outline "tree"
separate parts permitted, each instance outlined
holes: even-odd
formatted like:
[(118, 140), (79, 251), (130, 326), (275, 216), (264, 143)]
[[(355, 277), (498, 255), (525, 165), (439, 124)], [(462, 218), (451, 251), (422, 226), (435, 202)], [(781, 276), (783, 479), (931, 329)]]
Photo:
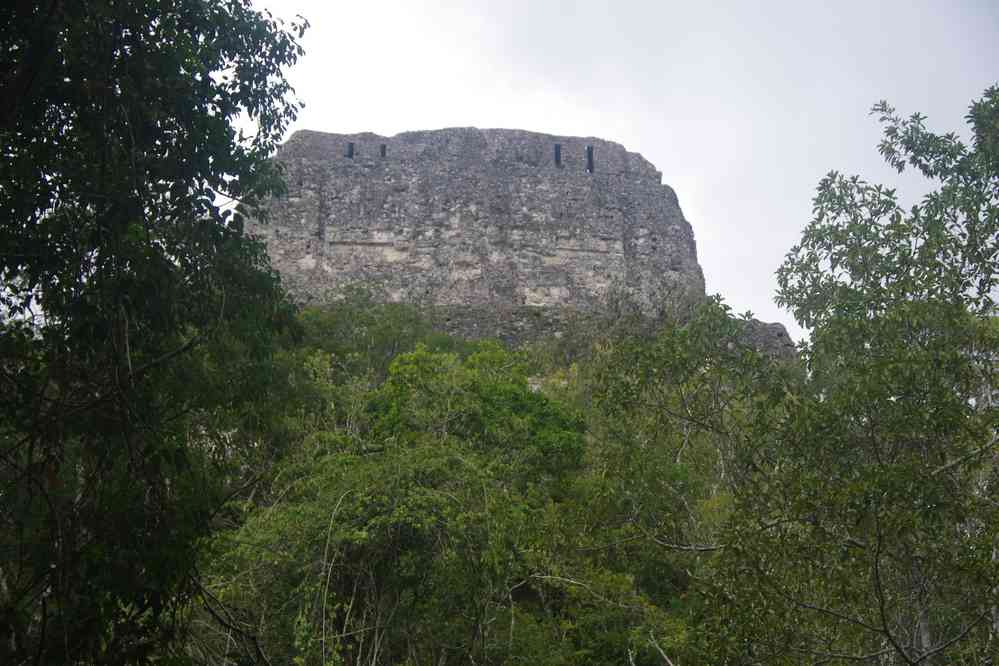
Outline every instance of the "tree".
[(778, 273), (780, 303), (791, 308), (799, 322), (813, 330), (802, 352), (809, 373), (806, 383), (775, 397), (774, 407), (785, 416), (755, 431), (753, 445), (743, 450), (743, 479), (723, 559), (726, 573), (722, 596), (740, 609), (728, 624), (732, 652), (757, 663), (858, 662), (887, 664), (988, 663), (999, 654), (999, 503), (996, 392), (999, 339), (994, 302), (999, 262), (999, 88), (992, 87), (967, 115), (974, 141), (969, 148), (954, 134), (929, 133), (920, 114), (903, 120), (885, 102), (873, 107), (885, 129), (879, 152), (899, 172), (911, 165), (938, 186), (908, 212), (898, 205), (894, 190), (833, 172), (821, 181), (814, 202), (814, 218)]
[[(191, 582), (194, 547), (224, 486), (231, 452), (211, 426), (215, 414), (250, 396), (240, 378), (269, 353), (269, 341), (291, 312), (259, 246), (242, 235), (242, 218), (265, 195), (281, 191), (280, 175), (267, 160), (299, 108), (281, 71), (303, 53), (297, 42), (308, 24), (302, 20), (287, 26), (252, 8), (250, 0), (23, 0), (0, 7), (0, 278), (0, 387), (5, 403), (0, 422), (0, 657), (4, 663), (80, 662), (127, 663), (143, 661), (170, 635)], [(240, 350), (226, 382), (219, 381), (223, 350)], [(234, 124), (245, 113), (257, 130), (247, 138)]]
[[(384, 383), (365, 389), (352, 414), (331, 415), (281, 466), (272, 491), (255, 504), (240, 503), (246, 520), (216, 538), (211, 562), (213, 595), (230, 607), (238, 636), (254, 637), (239, 647), (252, 658), (259, 652), (281, 663), (494, 663), (505, 658), (527, 658), (533, 663), (559, 663), (575, 649), (569, 620), (593, 603), (590, 589), (566, 593), (557, 563), (566, 534), (552, 531), (572, 473), (579, 468), (583, 447), (582, 423), (576, 415), (529, 388), (525, 358), (491, 343), (478, 343), (467, 357), (419, 348), (395, 357)], [(192, 652), (211, 664), (235, 647), (230, 637), (204, 632), (192, 642)], [(330, 355), (317, 351), (310, 363), (317, 383), (329, 382), (335, 371)]]

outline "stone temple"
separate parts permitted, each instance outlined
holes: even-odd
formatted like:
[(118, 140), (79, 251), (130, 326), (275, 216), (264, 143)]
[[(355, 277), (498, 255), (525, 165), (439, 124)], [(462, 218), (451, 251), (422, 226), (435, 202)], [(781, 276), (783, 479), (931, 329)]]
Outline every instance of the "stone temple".
[(690, 224), (685, 220), (673, 190), (661, 182), (661, 173), (642, 156), (610, 141), (499, 129), (454, 128), (384, 137), (369, 133), (346, 135), (299, 130), (281, 147), (276, 158), (285, 165), (289, 196), (268, 203), (269, 222), (249, 224), (249, 231), (265, 241), (273, 264), (292, 293), (303, 302), (325, 303), (359, 286), (383, 301), (413, 303), (439, 314), (449, 332), (514, 339), (531, 336), (530, 328), (557, 326), (561, 312), (600, 313), (628, 304), (651, 317), (704, 297), (704, 281)]

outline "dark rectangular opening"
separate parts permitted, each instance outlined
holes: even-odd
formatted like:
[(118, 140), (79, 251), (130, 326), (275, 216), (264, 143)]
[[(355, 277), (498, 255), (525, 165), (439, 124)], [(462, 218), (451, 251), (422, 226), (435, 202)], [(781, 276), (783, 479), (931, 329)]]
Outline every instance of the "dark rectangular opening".
[(385, 158), (387, 153), (387, 149), (386, 144), (381, 144), (380, 147), (380, 157)]
[(561, 145), (557, 143), (554, 146), (554, 160), (556, 168), (562, 168), (561, 149)]
[(347, 145), (347, 150), (346, 157), (350, 159), (354, 158), (354, 143), (350, 141)]
[(587, 145), (586, 148), (587, 171), (592, 173), (594, 170), (593, 145)]

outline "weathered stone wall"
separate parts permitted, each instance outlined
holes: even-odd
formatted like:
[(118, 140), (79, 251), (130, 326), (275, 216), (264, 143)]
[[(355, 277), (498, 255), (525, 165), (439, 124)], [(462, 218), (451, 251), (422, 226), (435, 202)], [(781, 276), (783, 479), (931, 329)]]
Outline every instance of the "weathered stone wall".
[[(661, 183), (661, 175), (647, 160), (615, 143), (593, 138), (561, 137), (520, 131), (457, 128), (406, 133), (387, 138), (371, 134), (342, 135), (305, 131), (296, 132), (277, 155), (286, 166), (289, 196), (270, 203), (271, 222), (251, 225), (249, 230), (265, 239), (273, 263), (293, 292), (306, 302), (324, 302), (359, 284), (386, 300), (444, 306), (472, 306), (502, 312), (537, 306), (547, 309), (601, 310), (625, 297), (649, 315), (705, 294), (691, 227), (684, 218), (672, 189)], [(587, 169), (587, 145), (592, 147), (593, 171)], [(555, 144), (560, 145), (561, 165), (555, 163)]]

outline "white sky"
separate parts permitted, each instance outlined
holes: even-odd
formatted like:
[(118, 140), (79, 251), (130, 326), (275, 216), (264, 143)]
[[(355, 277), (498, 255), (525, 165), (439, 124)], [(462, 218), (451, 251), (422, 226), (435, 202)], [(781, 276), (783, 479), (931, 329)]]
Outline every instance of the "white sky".
[(968, 104), (999, 79), (999, 0), (781, 1), (764, 2), (487, 0), (254, 0), (280, 17), (306, 16), (313, 26), (302, 41), (307, 53), (289, 76), (306, 107), (293, 128), (345, 133), (371, 131), (388, 136), (401, 131), (458, 126), (514, 128), (567, 135), (595, 136), (621, 143), (654, 163), (677, 193), (683, 210), (693, 227), (709, 293), (720, 293), (736, 312), (752, 311), (759, 319), (784, 322), (795, 339), (803, 335), (788, 313), (774, 306), (775, 271), (809, 220), (817, 181), (832, 169), (859, 174), (872, 181), (900, 185), (900, 195), (916, 199), (922, 192), (920, 180), (898, 177), (884, 166), (875, 150), (881, 131), (867, 110), (884, 98), (905, 115), (921, 111), (933, 131), (963, 131)]

